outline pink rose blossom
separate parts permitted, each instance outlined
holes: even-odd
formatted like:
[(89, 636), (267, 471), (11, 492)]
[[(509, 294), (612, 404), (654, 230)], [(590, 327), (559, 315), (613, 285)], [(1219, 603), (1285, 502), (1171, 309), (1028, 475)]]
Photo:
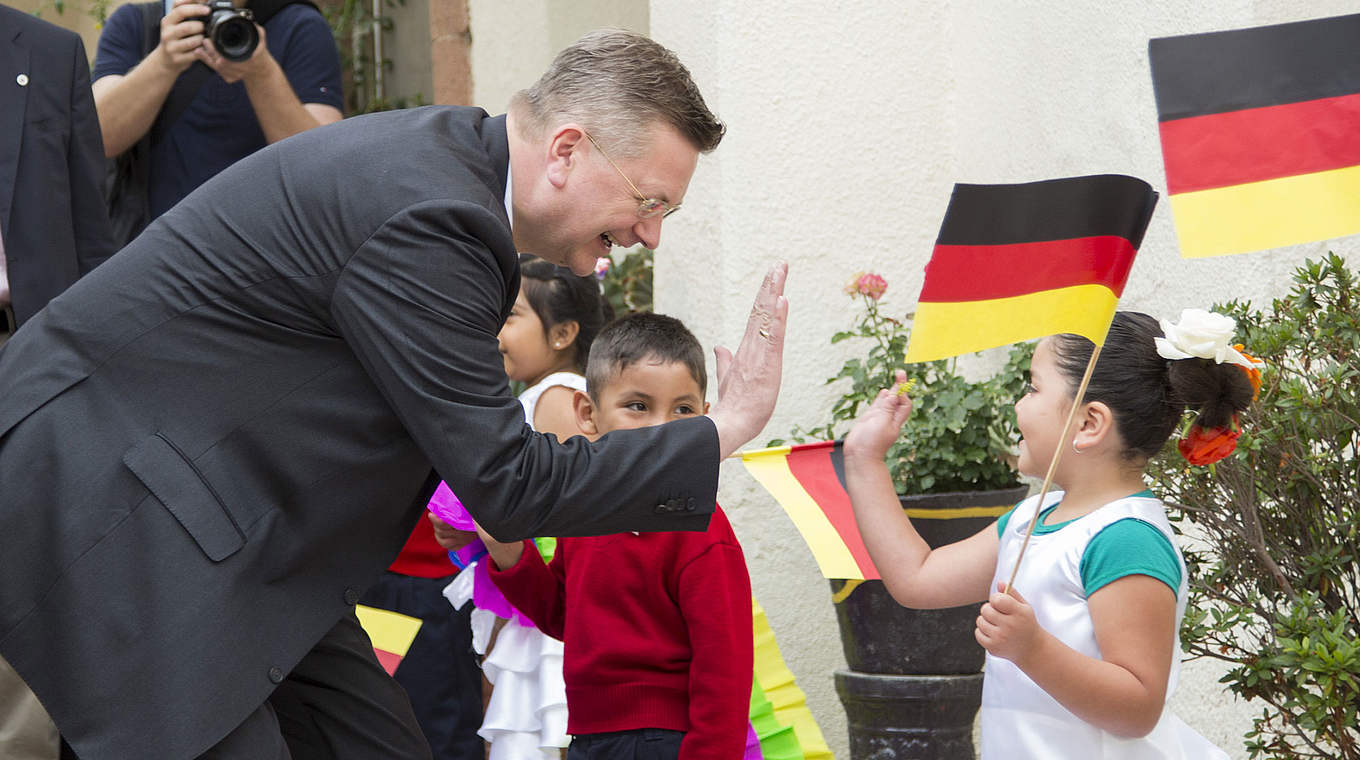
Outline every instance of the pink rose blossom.
[(843, 290), (850, 295), (864, 295), (876, 301), (882, 297), (888, 285), (886, 279), (877, 273), (856, 272), (850, 283)]

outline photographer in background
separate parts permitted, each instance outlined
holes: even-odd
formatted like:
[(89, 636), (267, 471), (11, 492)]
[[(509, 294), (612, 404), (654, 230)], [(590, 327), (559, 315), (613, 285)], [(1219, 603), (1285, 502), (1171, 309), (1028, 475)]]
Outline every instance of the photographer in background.
[[(92, 88), (107, 157), (116, 157), (148, 138), (145, 172), (147, 215), (130, 229), (113, 219), (125, 243), (144, 226), (229, 165), (266, 145), (311, 128), (341, 120), (343, 103), (339, 54), (328, 24), (312, 3), (281, 0), (235, 0), (235, 7), (253, 9), (259, 41), (252, 54), (240, 61), (229, 60), (204, 34), (210, 6), (189, 0), (176, 0), (168, 13), (136, 3), (125, 4), (110, 16), (98, 42)], [(147, 18), (160, 17), (159, 32), (146, 26)]]

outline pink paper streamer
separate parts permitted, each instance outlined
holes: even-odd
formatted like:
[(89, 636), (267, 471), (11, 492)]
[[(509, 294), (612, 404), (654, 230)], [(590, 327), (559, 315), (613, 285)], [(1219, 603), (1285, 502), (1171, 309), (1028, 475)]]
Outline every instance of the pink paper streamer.
[(748, 724), (748, 731), (745, 748), (742, 760), (763, 760), (763, 755), (758, 736), (753, 725)]
[[(501, 618), (514, 619), (525, 627), (534, 628), (534, 624), (529, 618), (512, 606), (490, 578), (489, 571), (490, 556), (485, 556), (485, 545), (479, 540), (475, 540), (455, 553), (461, 561), (460, 567), (465, 567), (474, 560), (478, 560), (474, 570), (473, 603), (477, 608), (488, 611)], [(426, 508), (442, 521), (459, 530), (473, 531), (476, 527), (473, 519), (462, 503), (446, 484), (441, 481)]]
[(471, 531), (475, 530), (475, 524), (473, 519), (457, 496), (450, 489), (442, 480), (427, 505), (427, 509), (442, 521), (459, 530)]

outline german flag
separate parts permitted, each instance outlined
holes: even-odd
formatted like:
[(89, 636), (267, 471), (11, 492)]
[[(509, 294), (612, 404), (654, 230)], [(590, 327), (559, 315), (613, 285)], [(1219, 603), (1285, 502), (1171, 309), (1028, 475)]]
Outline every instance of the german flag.
[(1241, 253), (1360, 233), (1360, 18), (1359, 14), (1255, 28), (1154, 39), (1148, 45), (1170, 201), (1184, 258)]
[[(790, 517), (814, 556), (824, 577), (829, 579), (874, 580), (882, 578), (871, 560), (861, 537), (846, 488), (841, 441), (829, 441), (741, 452), (741, 457), (748, 471), (775, 499)], [(906, 514), (913, 519), (947, 519), (963, 517), (996, 517), (1007, 510), (994, 507), (970, 507), (953, 508), (907, 509)]]
[(1062, 332), (1082, 334), (1101, 346), (1158, 196), (1143, 180), (1121, 175), (1096, 175), (1011, 185), (956, 184), (924, 279), (905, 361), (929, 361)]

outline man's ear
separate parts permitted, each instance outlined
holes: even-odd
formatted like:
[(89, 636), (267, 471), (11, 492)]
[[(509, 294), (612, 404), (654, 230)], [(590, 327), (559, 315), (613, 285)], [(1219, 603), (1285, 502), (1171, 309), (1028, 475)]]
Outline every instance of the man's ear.
[(705, 401), (703, 406), (703, 410), (702, 414), (707, 415), (709, 411), (709, 402)]
[(588, 393), (581, 391), (575, 391), (573, 401), (577, 424), (582, 433), (587, 437), (592, 440), (599, 435), (598, 427), (594, 419), (596, 408)]
[(565, 186), (571, 172), (581, 159), (580, 146), (586, 139), (580, 125), (569, 123), (559, 126), (552, 134), (548, 146), (546, 166), (546, 176), (550, 183), (559, 189)]

